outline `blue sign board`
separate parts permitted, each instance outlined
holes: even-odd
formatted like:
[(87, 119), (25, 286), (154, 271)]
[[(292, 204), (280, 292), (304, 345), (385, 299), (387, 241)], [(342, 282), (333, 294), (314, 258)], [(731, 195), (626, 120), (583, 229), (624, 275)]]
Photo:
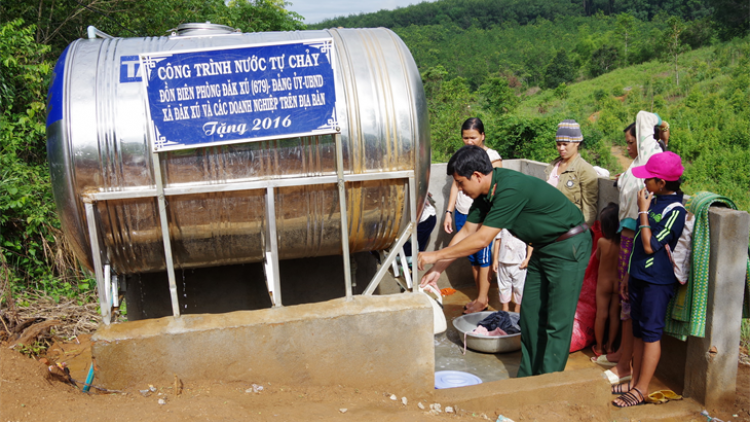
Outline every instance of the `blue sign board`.
[(230, 48), (193, 51), (149, 53), (140, 55), (140, 62), (146, 88), (154, 152), (244, 142), (336, 133), (337, 126), (333, 39), (318, 39)]

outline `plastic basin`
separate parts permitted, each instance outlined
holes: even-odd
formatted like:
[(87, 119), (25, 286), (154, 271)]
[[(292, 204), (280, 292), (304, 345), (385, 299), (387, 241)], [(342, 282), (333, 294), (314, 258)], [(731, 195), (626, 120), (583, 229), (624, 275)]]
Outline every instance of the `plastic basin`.
[(453, 320), (453, 324), (459, 333), (462, 342), (465, 339), (467, 347), (473, 350), (486, 353), (500, 353), (513, 352), (521, 349), (521, 333), (512, 334), (503, 336), (489, 336), (470, 334), (483, 319), (492, 314), (493, 312), (486, 311), (471, 314), (463, 315)]

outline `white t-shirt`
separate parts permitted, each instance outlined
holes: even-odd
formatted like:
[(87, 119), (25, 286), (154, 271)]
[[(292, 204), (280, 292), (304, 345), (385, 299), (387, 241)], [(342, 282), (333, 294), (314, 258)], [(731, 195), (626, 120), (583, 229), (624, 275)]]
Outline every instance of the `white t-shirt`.
[(506, 229), (502, 229), (495, 238), (501, 240), (500, 249), (498, 252), (498, 262), (504, 265), (515, 264), (519, 264), (526, 258), (527, 244), (515, 237)]
[(431, 204), (428, 200), (425, 200), (424, 208), (420, 217), (419, 223), (421, 223), (425, 221), (431, 216), (436, 216), (436, 210)]
[[(455, 209), (459, 212), (463, 214), (468, 214), (470, 208), (474, 200), (463, 193), (464, 192), (459, 191), (456, 200)], [(491, 162), (501, 160), (501, 156), (494, 150), (488, 148), (486, 151), (489, 157)]]

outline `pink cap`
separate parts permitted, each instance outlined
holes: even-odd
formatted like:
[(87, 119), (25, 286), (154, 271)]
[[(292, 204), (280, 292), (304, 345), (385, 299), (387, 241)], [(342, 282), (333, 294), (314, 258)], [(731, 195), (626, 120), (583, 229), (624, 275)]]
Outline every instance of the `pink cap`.
[(679, 156), (672, 152), (668, 151), (666, 152), (658, 153), (650, 157), (646, 165), (632, 168), (632, 173), (635, 177), (643, 179), (652, 178), (657, 178), (669, 181), (677, 181), (682, 176), (684, 169)]

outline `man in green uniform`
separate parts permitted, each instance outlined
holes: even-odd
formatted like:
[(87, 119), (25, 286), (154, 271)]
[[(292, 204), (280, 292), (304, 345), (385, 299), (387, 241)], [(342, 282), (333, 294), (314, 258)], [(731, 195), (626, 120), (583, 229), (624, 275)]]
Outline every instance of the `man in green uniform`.
[(418, 266), (421, 271), (428, 264), (434, 264), (421, 280), (422, 285), (437, 281), (443, 271), (457, 258), (464, 257), (479, 250), (490, 243), (502, 228), (506, 228), (515, 236), (534, 247), (534, 252), (529, 263), (521, 310), (520, 323), (522, 335), (522, 360), (517, 377), (522, 377), (564, 370), (569, 352), (575, 311), (585, 271), (591, 252), (592, 240), (580, 210), (559, 191), (544, 181), (515, 171), (502, 168), (493, 169), (486, 153), (481, 148), (469, 145), (461, 148), (451, 157), (447, 168), (462, 191), (474, 200), (465, 226), (454, 237), (448, 247), (437, 251), (420, 253), (418, 257)]

